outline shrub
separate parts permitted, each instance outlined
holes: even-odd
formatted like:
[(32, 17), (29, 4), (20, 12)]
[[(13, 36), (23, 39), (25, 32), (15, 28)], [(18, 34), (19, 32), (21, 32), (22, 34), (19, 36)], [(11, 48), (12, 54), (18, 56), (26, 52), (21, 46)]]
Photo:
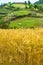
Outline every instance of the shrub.
[(1, 21), (0, 24), (0, 28), (4, 29), (9, 28), (9, 26), (8, 22)]

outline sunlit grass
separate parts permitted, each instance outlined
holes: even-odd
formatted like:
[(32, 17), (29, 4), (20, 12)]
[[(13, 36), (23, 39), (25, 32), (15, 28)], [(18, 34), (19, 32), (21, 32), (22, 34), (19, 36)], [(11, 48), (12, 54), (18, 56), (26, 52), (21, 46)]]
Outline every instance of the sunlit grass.
[(25, 8), (25, 4), (13, 4), (14, 8), (15, 7)]
[(27, 17), (23, 17), (25, 18), (17, 19), (15, 21), (11, 21), (11, 23), (9, 25), (10, 27), (15, 28), (24, 28), (37, 27), (42, 27), (43, 25), (43, 18), (35, 18)]

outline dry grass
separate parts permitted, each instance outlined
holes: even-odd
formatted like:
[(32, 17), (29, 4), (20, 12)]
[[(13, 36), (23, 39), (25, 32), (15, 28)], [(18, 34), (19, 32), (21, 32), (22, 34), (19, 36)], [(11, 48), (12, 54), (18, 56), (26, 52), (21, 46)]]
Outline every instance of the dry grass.
[(3, 30), (5, 29), (1, 30), (0, 28), (0, 65), (43, 65), (43, 28), (39, 28), (41, 29), (19, 29), (13, 30), (15, 29), (11, 30)]

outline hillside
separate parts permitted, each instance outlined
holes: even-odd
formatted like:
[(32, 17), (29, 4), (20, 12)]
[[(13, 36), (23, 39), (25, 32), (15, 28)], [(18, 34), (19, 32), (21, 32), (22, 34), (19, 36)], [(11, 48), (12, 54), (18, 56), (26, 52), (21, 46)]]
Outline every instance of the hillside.
[[(11, 29), (16, 28), (30, 28), (39, 27), (43, 27), (43, 5), (39, 5), (39, 3), (37, 6), (33, 4), (34, 5), (30, 4), (30, 5), (23, 3), (9, 3), (7, 4), (1, 5), (0, 8), (0, 28), (7, 28), (7, 29), (11, 28), (9, 29), (13, 28)], [(25, 8), (26, 7), (28, 8)]]

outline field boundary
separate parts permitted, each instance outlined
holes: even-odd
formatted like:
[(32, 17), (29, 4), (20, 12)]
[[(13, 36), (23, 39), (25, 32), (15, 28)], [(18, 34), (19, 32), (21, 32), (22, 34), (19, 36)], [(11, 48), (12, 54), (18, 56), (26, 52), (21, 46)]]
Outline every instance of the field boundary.
[(29, 15), (24, 15), (20, 16), (22, 15), (13, 17), (9, 20), (6, 21), (10, 21), (10, 22), (14, 20), (20, 19), (26, 17), (38, 18), (43, 18), (43, 16), (39, 16), (31, 15), (27, 14)]

